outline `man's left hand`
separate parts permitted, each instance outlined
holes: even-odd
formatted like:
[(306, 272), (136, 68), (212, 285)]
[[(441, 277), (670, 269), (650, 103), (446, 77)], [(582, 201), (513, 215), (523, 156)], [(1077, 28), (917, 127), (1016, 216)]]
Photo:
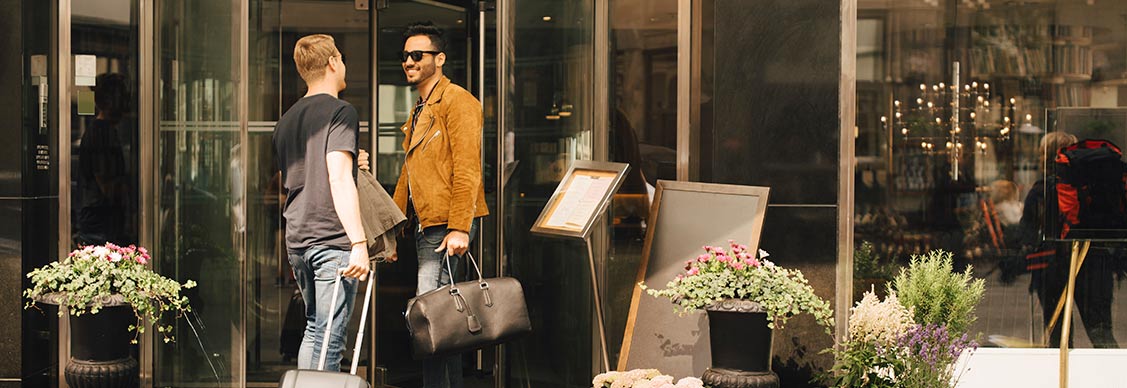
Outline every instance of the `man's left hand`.
[(469, 241), (469, 234), (462, 231), (450, 230), (445, 237), (439, 247), (435, 249), (435, 252), (440, 252), (445, 249), (449, 255), (455, 256), (457, 255), (461, 255), (468, 251)]

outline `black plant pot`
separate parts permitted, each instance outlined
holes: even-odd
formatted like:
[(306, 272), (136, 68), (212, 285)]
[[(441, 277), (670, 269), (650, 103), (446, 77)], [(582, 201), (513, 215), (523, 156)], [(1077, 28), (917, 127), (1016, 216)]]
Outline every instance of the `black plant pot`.
[(702, 379), (705, 384), (715, 388), (779, 388), (779, 378), (771, 370), (772, 331), (767, 325), (767, 314), (758, 303), (744, 300), (724, 300), (706, 308), (709, 320), (712, 367), (705, 371)]
[(71, 358), (65, 368), (64, 374), (68, 385), (72, 388), (130, 388), (139, 387), (139, 364), (131, 355), (131, 342), (134, 334), (127, 329), (137, 322), (129, 305), (122, 304), (104, 308), (96, 314), (86, 314), (70, 317), (70, 332)]

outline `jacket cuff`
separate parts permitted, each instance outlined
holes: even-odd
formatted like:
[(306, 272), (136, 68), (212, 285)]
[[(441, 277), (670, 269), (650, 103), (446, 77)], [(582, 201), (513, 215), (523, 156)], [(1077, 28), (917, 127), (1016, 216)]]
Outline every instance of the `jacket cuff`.
[(447, 225), (447, 230), (455, 230), (464, 232), (469, 233), (473, 222), (473, 218), (463, 221), (462, 220), (458, 221), (450, 220)]

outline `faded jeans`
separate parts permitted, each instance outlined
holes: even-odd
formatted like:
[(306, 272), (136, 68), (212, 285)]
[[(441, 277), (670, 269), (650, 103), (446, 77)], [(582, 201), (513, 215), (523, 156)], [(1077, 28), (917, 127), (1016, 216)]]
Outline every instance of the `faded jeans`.
[[(444, 261), (445, 252), (433, 251), (440, 246), (447, 233), (446, 225), (430, 226), (415, 233), (418, 260), (419, 264), (417, 294), (420, 295), (451, 283), (452, 274), (448, 271)], [(463, 388), (461, 355), (453, 355), (446, 357), (433, 359), (424, 361), (423, 388)], [(453, 255), (450, 259), (450, 268), (456, 272), (460, 257)], [(475, 221), (471, 228), (469, 240), (473, 241), (477, 231), (477, 225)]]
[[(345, 345), (345, 334), (351, 314), (358, 281), (354, 278), (344, 277), (336, 301), (331, 300), (339, 269), (348, 267), (350, 251), (326, 247), (311, 247), (304, 250), (290, 252), (288, 257), (299, 289), (305, 303), (306, 328), (298, 354), (298, 369), (317, 369), (320, 356), (326, 323), (331, 321), (333, 325), (326, 358), (325, 371), (339, 371), (341, 358)], [(333, 319), (329, 319), (330, 304), (336, 305)]]

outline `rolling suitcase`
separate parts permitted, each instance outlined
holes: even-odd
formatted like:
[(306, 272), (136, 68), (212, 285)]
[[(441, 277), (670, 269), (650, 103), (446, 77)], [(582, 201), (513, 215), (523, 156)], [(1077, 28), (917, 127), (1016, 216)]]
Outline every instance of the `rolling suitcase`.
[[(355, 375), (359, 361), (368, 311), (373, 290), (374, 278), (370, 272), (367, 287), (358, 333), (353, 354), (350, 374), (337, 371), (325, 371), (326, 357), (328, 345), (327, 339), (330, 338), (331, 322), (326, 325), (326, 332), (324, 336), (326, 340), (322, 341), (318, 370), (311, 370), (303, 369), (287, 371), (282, 377), (279, 388), (367, 388), (371, 386), (361, 377)], [(331, 301), (337, 299), (340, 290), (341, 276), (338, 272), (336, 284)], [(330, 307), (329, 317), (333, 317), (335, 313), (335, 304)]]

